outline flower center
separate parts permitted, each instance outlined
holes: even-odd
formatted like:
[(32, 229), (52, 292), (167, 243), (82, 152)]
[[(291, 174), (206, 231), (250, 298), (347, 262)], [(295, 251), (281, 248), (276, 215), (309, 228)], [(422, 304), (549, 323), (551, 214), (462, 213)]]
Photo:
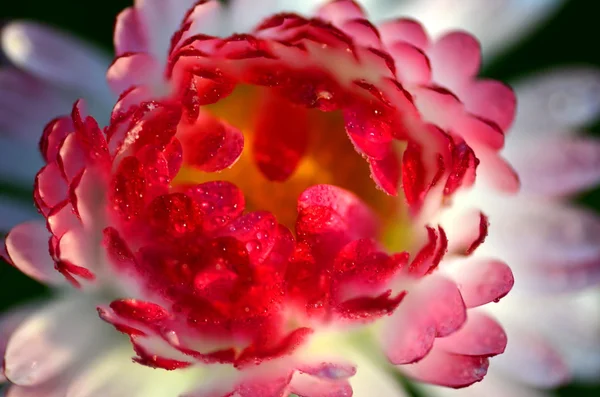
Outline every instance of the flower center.
[[(326, 112), (293, 103), (273, 90), (245, 85), (241, 85), (229, 96), (215, 104), (203, 108), (208, 118), (213, 117), (242, 132), (244, 137), (244, 149), (237, 163), (231, 167), (217, 173), (205, 172), (194, 166), (194, 155), (184, 156), (185, 162), (174, 183), (193, 184), (214, 180), (226, 180), (234, 183), (245, 193), (247, 210), (266, 210), (275, 215), (279, 222), (293, 229), (298, 215), (297, 202), (301, 193), (311, 186), (322, 184), (331, 184), (352, 192), (371, 208), (383, 220), (390, 224), (397, 221), (401, 213), (401, 200), (390, 196), (376, 187), (371, 178), (368, 163), (359, 155), (346, 134), (343, 116), (340, 110)], [(204, 119), (189, 127), (192, 131), (191, 145), (205, 143), (193, 139), (194, 129), (205, 128), (213, 122)]]

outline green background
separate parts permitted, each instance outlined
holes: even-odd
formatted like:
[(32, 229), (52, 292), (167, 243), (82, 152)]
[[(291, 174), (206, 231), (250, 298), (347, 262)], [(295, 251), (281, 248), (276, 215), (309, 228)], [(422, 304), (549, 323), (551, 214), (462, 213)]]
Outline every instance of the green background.
[[(600, 7), (600, 2), (593, 0), (570, 0), (546, 25), (501, 56), (482, 73), (487, 76), (502, 80), (509, 80), (553, 66), (560, 65), (580, 64), (600, 66), (600, 49), (598, 28)], [(112, 31), (114, 24), (114, 18), (119, 11), (130, 4), (131, 0), (84, 1), (80, 0), (3, 0), (0, 6), (0, 21), (25, 18), (45, 22), (69, 31), (110, 51), (112, 43)], [(39, 294), (47, 293), (44, 288), (9, 266), (0, 263), (0, 311)], [(600, 387), (571, 386), (560, 390), (560, 396), (600, 396)], [(27, 199), (31, 198), (29, 188), (9, 186), (0, 182), (0, 193), (16, 194)], [(596, 190), (581, 197), (585, 204), (600, 210), (600, 190)], [(600, 126), (589, 129), (594, 134), (600, 133)]]

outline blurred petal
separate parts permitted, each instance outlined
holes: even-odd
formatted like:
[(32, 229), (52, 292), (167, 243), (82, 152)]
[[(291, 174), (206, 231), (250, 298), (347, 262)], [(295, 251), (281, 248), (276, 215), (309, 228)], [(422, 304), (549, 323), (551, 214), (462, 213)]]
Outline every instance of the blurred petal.
[(2, 46), (7, 55), (15, 64), (40, 77), (58, 85), (64, 85), (76, 89), (83, 89), (109, 101), (111, 97), (109, 90), (101, 76), (105, 74), (109, 61), (103, 54), (80, 41), (63, 33), (42, 25), (31, 22), (14, 22), (4, 27), (2, 31)]

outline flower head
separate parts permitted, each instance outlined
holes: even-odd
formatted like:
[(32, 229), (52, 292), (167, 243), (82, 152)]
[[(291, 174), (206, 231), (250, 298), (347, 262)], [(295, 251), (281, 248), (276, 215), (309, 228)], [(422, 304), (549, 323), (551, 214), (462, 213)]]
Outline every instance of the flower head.
[[(354, 338), (364, 339), (381, 367), (396, 365), (418, 380), (453, 387), (466, 386), (484, 378), (490, 357), (505, 350), (505, 332), (492, 318), (469, 309), (500, 299), (513, 287), (511, 270), (499, 261), (483, 260), (464, 265), (466, 270), (450, 279), (436, 271), (444, 257), (470, 255), (486, 239), (488, 218), (477, 210), (447, 231), (433, 222), (460, 189), (469, 188), (482, 174), (494, 187), (513, 192), (519, 187), (516, 175), (498, 154), (515, 111), (513, 91), (498, 82), (476, 79), (480, 58), (478, 42), (465, 32), (452, 32), (433, 42), (415, 20), (397, 19), (376, 28), (354, 0), (328, 2), (311, 18), (289, 13), (267, 17), (252, 31), (221, 38), (203, 30), (221, 9), (216, 1), (200, 1), (179, 15), (182, 22), (171, 37), (166, 61), (156, 54), (152, 44), (165, 42), (165, 37), (153, 40), (146, 24), (158, 9), (142, 4), (121, 14), (117, 26), (118, 55), (108, 72), (109, 84), (121, 94), (104, 129), (77, 102), (70, 116), (55, 118), (45, 129), (39, 146), (47, 164), (35, 178), (35, 202), (47, 225), (20, 224), (7, 235), (6, 248), (11, 261), (26, 272), (56, 282), (60, 273), (71, 285), (98, 298), (100, 317), (128, 336), (140, 364), (172, 371), (195, 366), (226, 374), (202, 385), (195, 395), (321, 395), (347, 395), (351, 389), (349, 381), (357, 372)], [(16, 383), (31, 384), (24, 368), (8, 349), (5, 374)]]

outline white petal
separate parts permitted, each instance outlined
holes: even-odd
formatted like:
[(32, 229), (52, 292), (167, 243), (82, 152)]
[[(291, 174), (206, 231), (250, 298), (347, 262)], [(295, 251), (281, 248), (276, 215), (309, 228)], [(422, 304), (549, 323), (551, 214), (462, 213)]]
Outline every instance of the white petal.
[(349, 379), (353, 390), (353, 397), (403, 397), (407, 396), (399, 382), (385, 368), (379, 367), (367, 357), (359, 353), (351, 356), (352, 363), (356, 365), (357, 369), (357, 373)]
[(541, 140), (529, 140), (520, 142), (518, 149), (509, 152), (508, 159), (515, 168), (519, 175), (521, 181), (522, 193), (540, 196), (563, 196), (590, 188), (600, 183), (600, 141), (592, 139), (552, 138)]
[(20, 223), (34, 219), (38, 216), (33, 205), (30, 200), (21, 200), (9, 198), (0, 195), (0, 231), (7, 231), (14, 226)]
[(198, 370), (161, 371), (134, 363), (131, 359), (133, 353), (130, 346), (126, 345), (115, 348), (98, 356), (92, 364), (74, 378), (70, 385), (65, 397), (153, 397), (178, 396), (190, 389), (198, 380)]
[[(58, 89), (43, 81), (33, 76), (17, 70), (8, 68), (0, 70), (0, 132), (9, 134), (11, 138), (23, 140), (30, 143), (36, 149), (44, 127), (50, 120), (61, 114), (67, 114), (72, 104), (68, 97)], [(3, 142), (0, 146), (8, 144)]]
[(30, 22), (14, 22), (4, 27), (2, 34), (2, 46), (7, 55), (15, 64), (36, 75), (55, 84), (68, 86), (77, 90), (89, 91), (109, 101), (112, 97), (105, 83), (104, 77), (109, 61), (102, 53), (88, 45), (68, 35), (45, 26)]
[(5, 376), (14, 383), (23, 386), (39, 384), (62, 373), (71, 365), (84, 358), (88, 355), (92, 357), (98, 353), (93, 350), (103, 348), (105, 335), (101, 320), (97, 316), (94, 306), (90, 301), (73, 296), (66, 296), (32, 315), (18, 327), (12, 335), (7, 346), (5, 360)]
[(559, 0), (417, 0), (408, 0), (393, 8), (393, 0), (388, 0), (373, 8), (371, 13), (377, 18), (387, 18), (391, 16), (406, 15), (420, 20), (434, 37), (449, 30), (461, 29), (469, 31), (481, 41), (485, 58), (490, 58), (498, 52), (506, 48), (530, 32), (559, 8), (563, 1)]
[(232, 0), (229, 7), (230, 17), (230, 32), (222, 32), (226, 35), (233, 33), (240, 33), (249, 32), (261, 22), (266, 17), (282, 12), (289, 12), (309, 16), (313, 15), (319, 5), (324, 4), (327, 0), (304, 0), (300, 1), (294, 0), (261, 0), (260, 5), (254, 0)]
[[(22, 306), (7, 313), (3, 313), (0, 319), (0, 368), (4, 368), (4, 357), (7, 345), (11, 335), (18, 326), (32, 313), (33, 309), (31, 306)], [(6, 381), (3, 371), (3, 369), (0, 369), (0, 383)]]
[(553, 70), (516, 82), (513, 86), (518, 99), (517, 114), (515, 122), (507, 141), (507, 151), (511, 144), (519, 145), (519, 141), (516, 137), (527, 136), (546, 137), (550, 134), (564, 134), (593, 122), (600, 114), (600, 70), (589, 68), (577, 67)]
[(62, 285), (65, 281), (62, 275), (54, 269), (54, 263), (48, 251), (48, 242), (50, 235), (43, 223), (35, 221), (26, 222), (14, 227), (9, 233), (6, 238), (6, 249), (11, 260), (16, 267), (27, 275), (43, 283)]

